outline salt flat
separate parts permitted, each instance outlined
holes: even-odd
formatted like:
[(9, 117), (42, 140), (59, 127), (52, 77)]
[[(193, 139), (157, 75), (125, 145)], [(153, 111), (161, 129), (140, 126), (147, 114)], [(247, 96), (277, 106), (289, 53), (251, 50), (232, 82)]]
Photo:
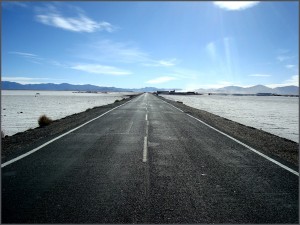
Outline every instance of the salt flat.
[(171, 100), (180, 101), (189, 106), (209, 112), (245, 125), (260, 129), (275, 135), (289, 139), (299, 143), (299, 98), (295, 97), (267, 96), (231, 96), (209, 95), (184, 96), (172, 95), (162, 95), (163, 97)]
[(107, 93), (74, 93), (70, 91), (4, 91), (1, 92), (2, 96), (1, 109), (1, 129), (5, 135), (11, 135), (33, 128), (38, 127), (38, 118), (43, 114), (45, 114), (52, 119), (59, 119), (75, 113), (78, 113), (86, 110), (86, 109), (108, 104), (112, 103), (116, 100), (124, 99), (126, 94), (130, 94), (129, 92), (115, 93), (111, 92)]

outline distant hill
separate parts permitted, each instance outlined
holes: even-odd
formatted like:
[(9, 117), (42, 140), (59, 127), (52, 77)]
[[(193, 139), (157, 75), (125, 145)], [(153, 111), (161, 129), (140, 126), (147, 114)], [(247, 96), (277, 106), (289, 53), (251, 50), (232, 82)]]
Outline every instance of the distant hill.
[[(88, 91), (111, 92), (155, 92), (159, 90), (163, 91), (176, 90), (181, 90), (179, 89), (171, 89), (151, 87), (137, 88), (130, 89), (126, 88), (106, 87), (87, 84), (83, 85), (75, 85), (66, 83), (58, 84), (49, 83), (37, 84), (22, 84), (14, 82), (5, 81), (1, 81), (1, 90), (43, 90), (66, 91)], [(289, 86), (274, 88), (269, 88), (265, 86), (261, 85), (255, 85), (257, 86), (249, 87), (245, 88), (236, 86), (228, 86), (223, 88), (215, 89), (198, 89), (194, 91), (201, 93), (214, 93), (237, 94), (246, 94), (267, 93), (271, 93), (283, 95), (299, 95), (299, 87), (295, 86)]]
[(199, 89), (195, 90), (196, 92), (201, 93), (216, 93), (235, 94), (249, 94), (266, 93), (270, 93), (284, 95), (299, 95), (299, 87), (295, 86), (289, 86), (273, 88), (269, 88), (265, 86), (261, 85), (258, 85), (254, 86), (245, 88), (236, 86), (229, 86), (217, 89)]
[(274, 89), (279, 93), (277, 94), (287, 95), (292, 94), (299, 95), (299, 87), (295, 86), (287, 86), (283, 87), (279, 87)]
[(128, 89), (124, 88), (108, 87), (97, 86), (88, 84), (82, 85), (74, 85), (66, 83), (58, 84), (49, 83), (39, 84), (22, 84), (14, 82), (5, 81), (1, 81), (1, 89), (4, 90), (45, 90), (66, 91), (90, 91), (111, 92), (154, 92), (158, 90), (175, 90), (173, 89), (161, 89), (153, 87), (146, 87), (138, 89)]

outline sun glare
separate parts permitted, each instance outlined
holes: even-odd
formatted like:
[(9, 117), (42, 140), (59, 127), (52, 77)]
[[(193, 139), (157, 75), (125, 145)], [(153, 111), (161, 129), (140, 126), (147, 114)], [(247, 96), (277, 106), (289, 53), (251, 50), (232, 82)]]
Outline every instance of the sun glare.
[(228, 10), (242, 10), (253, 6), (259, 3), (258, 1), (215, 1), (214, 3), (215, 5)]

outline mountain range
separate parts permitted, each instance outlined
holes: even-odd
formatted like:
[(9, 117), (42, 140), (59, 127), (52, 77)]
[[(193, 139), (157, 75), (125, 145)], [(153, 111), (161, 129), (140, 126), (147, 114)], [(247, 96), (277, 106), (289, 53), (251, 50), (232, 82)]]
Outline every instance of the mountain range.
[[(161, 91), (176, 90), (181, 90), (179, 89), (171, 89), (151, 87), (147, 87), (136, 89), (138, 88), (131, 89), (127, 88), (105, 87), (92, 85), (88, 84), (82, 85), (75, 85), (66, 83), (58, 84), (49, 83), (39, 84), (22, 84), (14, 82), (2, 81), (1, 84), (1, 90), (44, 90), (67, 91), (84, 91), (119, 92), (155, 92), (159, 90)], [(271, 88), (261, 85), (254, 86), (245, 88), (236, 86), (229, 86), (217, 89), (199, 89), (193, 90), (199, 93), (214, 93), (237, 94), (247, 94), (266, 93), (270, 93), (282, 95), (299, 95), (299, 87), (295, 86), (287, 86), (283, 87)]]
[(229, 86), (217, 89), (199, 89), (195, 90), (196, 92), (201, 93), (215, 93), (234, 94), (250, 94), (265, 93), (269, 93), (283, 95), (299, 95), (299, 87), (295, 86), (287, 86), (274, 88), (270, 88), (262, 85), (255, 85), (257, 86), (247, 87), (245, 88), (237, 86)]
[[(173, 90), (175, 89), (160, 89), (153, 87), (147, 87), (136, 89), (121, 88), (111, 87), (105, 87), (92, 85), (88, 84), (82, 85), (75, 85), (66, 83), (58, 84), (49, 83), (37, 84), (22, 84), (14, 82), (5, 81), (1, 81), (1, 89), (4, 90), (44, 90), (65, 91), (89, 91), (110, 92), (154, 92), (158, 90), (166, 90), (164, 91)], [(180, 89), (176, 89), (174, 90), (178, 90)]]

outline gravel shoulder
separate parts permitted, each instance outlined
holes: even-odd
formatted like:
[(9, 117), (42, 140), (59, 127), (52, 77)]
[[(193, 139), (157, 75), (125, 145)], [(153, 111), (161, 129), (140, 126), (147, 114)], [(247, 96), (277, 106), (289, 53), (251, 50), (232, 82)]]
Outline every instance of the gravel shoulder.
[(78, 113), (65, 117), (61, 119), (55, 120), (49, 125), (44, 127), (39, 127), (22, 132), (16, 134), (11, 136), (5, 136), (5, 138), (1, 138), (1, 159), (3, 163), (9, 160), (27, 152), (56, 137), (86, 122), (114, 108), (127, 102), (139, 95), (130, 95), (129, 98), (124, 99), (118, 102), (89, 109), (83, 112)]
[(298, 160), (299, 144), (293, 141), (283, 138), (277, 136), (261, 130), (238, 123), (221, 117), (208, 112), (190, 107), (182, 103), (166, 99), (160, 96), (157, 97), (167, 102), (189, 114), (197, 118), (221, 131), (231, 136), (253, 148), (260, 151), (265, 154), (292, 167), (298, 171), (299, 162)]

